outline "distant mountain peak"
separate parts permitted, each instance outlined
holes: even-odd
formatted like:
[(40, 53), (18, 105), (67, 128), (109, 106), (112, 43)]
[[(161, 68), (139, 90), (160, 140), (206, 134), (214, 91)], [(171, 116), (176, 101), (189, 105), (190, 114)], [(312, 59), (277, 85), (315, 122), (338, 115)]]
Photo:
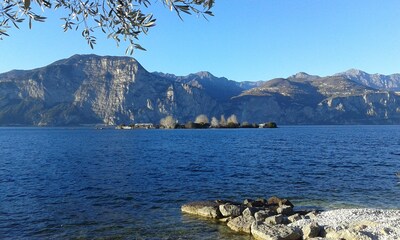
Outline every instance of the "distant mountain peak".
[(344, 72), (336, 74), (334, 75), (344, 75), (342, 74), (355, 76), (362, 75), (367, 75), (369, 74), (359, 69), (352, 68)]
[(307, 73), (303, 72), (299, 72), (289, 77), (289, 79), (311, 79), (309, 80), (319, 78), (319, 76), (315, 75), (311, 75)]
[(92, 60), (95, 59), (101, 60), (105, 59), (110, 60), (122, 60), (132, 62), (137, 64), (140, 65), (137, 61), (137, 60), (131, 57), (125, 56), (102, 56), (94, 54), (76, 54), (72, 56), (71, 57), (59, 60), (51, 64), (52, 65), (56, 65), (71, 64), (80, 63), (80, 62), (92, 59)]
[(159, 76), (171, 79), (175, 79), (179, 77), (174, 74), (161, 72), (156, 71), (151, 73)]
[(200, 77), (201, 78), (211, 78), (215, 77), (214, 75), (207, 71), (201, 71), (194, 74), (195, 75), (196, 75)]
[(361, 70), (357, 69), (350, 69), (344, 72), (335, 74), (334, 76), (339, 76), (353, 81), (372, 88), (377, 89), (392, 91), (399, 91), (400, 89), (400, 75), (398, 74), (385, 75), (376, 73), (374, 74), (370, 74)]

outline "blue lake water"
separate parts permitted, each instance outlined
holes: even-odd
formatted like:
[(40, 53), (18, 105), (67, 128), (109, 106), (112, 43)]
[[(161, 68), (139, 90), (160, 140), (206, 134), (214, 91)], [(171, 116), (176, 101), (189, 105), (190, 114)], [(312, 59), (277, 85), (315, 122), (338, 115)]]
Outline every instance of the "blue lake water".
[(195, 130), (101, 130), (78, 128), (0, 128), (0, 239), (28, 238), (75, 239), (109, 238), (122, 239), (249, 239), (248, 235), (236, 235), (225, 226), (181, 214), (180, 205), (195, 200), (227, 199), (241, 201), (245, 198), (269, 197), (275, 195), (288, 198), (298, 206), (314, 206), (324, 208), (359, 207), (400, 208), (400, 186), (395, 173), (400, 171), (400, 126), (284, 126), (277, 129)]

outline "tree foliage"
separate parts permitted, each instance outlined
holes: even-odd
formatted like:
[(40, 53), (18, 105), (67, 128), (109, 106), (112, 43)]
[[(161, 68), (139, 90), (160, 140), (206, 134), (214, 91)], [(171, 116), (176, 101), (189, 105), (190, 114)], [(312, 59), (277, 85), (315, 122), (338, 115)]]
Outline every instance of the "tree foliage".
[(220, 122), (219, 120), (219, 124), (221, 127), (225, 127), (227, 124), (226, 120), (224, 116), (225, 115), (221, 115)]
[(200, 124), (207, 124), (209, 123), (209, 119), (208, 118), (205, 114), (200, 114), (202, 115), (198, 115), (195, 120), (195, 123)]
[(212, 117), (211, 123), (211, 127), (215, 128), (219, 127), (219, 122), (217, 118), (216, 117)]
[(173, 116), (168, 116), (166, 117), (161, 119), (160, 121), (160, 125), (165, 128), (168, 129), (174, 129), (176, 126), (176, 119), (173, 118)]
[[(147, 34), (149, 29), (155, 25), (156, 21), (152, 14), (142, 11), (151, 5), (151, 0), (49, 0), (3, 0), (0, 4), (0, 39), (8, 35), (7, 30), (12, 27), (18, 28), (21, 23), (28, 19), (30, 29), (33, 21), (43, 22), (47, 19), (44, 15), (46, 9), (64, 9), (66, 12), (66, 16), (62, 18), (64, 32), (73, 29), (82, 31), (82, 35), (86, 40), (90, 47), (93, 48), (96, 42), (95, 31), (99, 29), (110, 38), (115, 40), (118, 46), (121, 40), (128, 41), (130, 45), (127, 49), (126, 53), (132, 54), (135, 49), (146, 50), (136, 42), (141, 33)], [(181, 19), (181, 13), (190, 14), (194, 13), (206, 17), (207, 15), (212, 16), (211, 8), (213, 7), (215, 0), (153, 0), (152, 2), (161, 2), (172, 11), (176, 12)], [(39, 14), (40, 9), (42, 9), (42, 14)]]
[(238, 124), (238, 121), (236, 115), (232, 114), (227, 120), (227, 123), (230, 124), (230, 123), (233, 124)]

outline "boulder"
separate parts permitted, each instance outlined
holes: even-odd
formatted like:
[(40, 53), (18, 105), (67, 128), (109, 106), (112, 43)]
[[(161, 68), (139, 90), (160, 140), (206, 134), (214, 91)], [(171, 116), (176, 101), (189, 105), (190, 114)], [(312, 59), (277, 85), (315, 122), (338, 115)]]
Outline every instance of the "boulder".
[(266, 207), (264, 206), (268, 203), (267, 202), (265, 199), (261, 198), (258, 199), (252, 202), (247, 206), (252, 207), (257, 207), (255, 208)]
[(254, 238), (260, 240), (297, 240), (301, 239), (301, 234), (294, 229), (294, 228), (284, 225), (278, 224), (280, 225), (272, 225), (261, 223), (260, 224), (256, 222), (252, 224), (251, 228), (251, 232)]
[(256, 208), (251, 207), (247, 207), (242, 213), (243, 216), (246, 217), (254, 217), (255, 213), (261, 210)]
[(227, 226), (233, 230), (239, 232), (251, 233), (251, 225), (255, 222), (255, 218), (251, 216), (249, 217), (240, 216), (235, 218), (234, 218), (228, 222)]
[(219, 210), (221, 213), (223, 217), (236, 217), (240, 215), (241, 215), (242, 210), (241, 206), (236, 205), (229, 203), (225, 203), (227, 204), (219, 205)]
[(249, 199), (245, 199), (243, 202), (243, 206), (244, 205), (248, 207), (257, 207), (255, 208), (265, 207), (265, 206), (267, 202), (265, 199), (260, 198), (256, 200)]
[(283, 205), (279, 207), (278, 207), (276, 211), (277, 211), (278, 214), (282, 214), (288, 216), (292, 215), (293, 213), (293, 207), (292, 207), (288, 205)]
[(261, 210), (255, 213), (254, 216), (257, 222), (261, 222), (265, 221), (266, 218), (272, 215), (272, 212), (270, 210), (266, 209), (267, 210)]
[(312, 211), (310, 212), (305, 215), (306, 220), (307, 219), (316, 219), (318, 213), (316, 211)]
[(284, 215), (279, 214), (277, 215), (271, 216), (266, 218), (264, 222), (265, 223), (271, 225), (273, 225), (282, 224), (284, 219), (283, 216)]
[(304, 239), (307, 239), (319, 237), (320, 233), (320, 226), (315, 222), (311, 222), (310, 224), (306, 225), (302, 228), (303, 236)]
[(291, 206), (293, 208), (294, 206), (290, 201), (286, 199), (282, 199), (275, 196), (271, 197), (267, 201), (269, 205), (276, 205), (280, 206), (285, 205)]
[(294, 214), (288, 217), (288, 222), (291, 223), (295, 222), (303, 218), (299, 215), (301, 214), (295, 213), (297, 214)]
[(252, 203), (253, 202), (255, 201), (252, 199), (245, 199), (243, 202), (243, 204), (247, 206), (248, 205)]
[(264, 198), (258, 198), (257, 197), (256, 202), (260, 202), (264, 204), (264, 205), (268, 203), (268, 201)]
[(209, 218), (216, 219), (222, 218), (222, 214), (220, 212), (219, 208), (219, 204), (213, 201), (202, 201), (200, 202), (194, 202), (183, 205), (182, 204), (181, 211), (183, 212), (200, 216)]

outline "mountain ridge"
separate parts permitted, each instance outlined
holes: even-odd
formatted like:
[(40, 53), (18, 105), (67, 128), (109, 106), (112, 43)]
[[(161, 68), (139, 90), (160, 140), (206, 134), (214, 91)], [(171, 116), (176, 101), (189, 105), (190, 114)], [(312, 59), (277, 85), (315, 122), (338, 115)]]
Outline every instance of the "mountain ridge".
[(111, 125), (136, 122), (150, 122), (157, 123), (165, 116), (172, 115), (181, 122), (193, 120), (198, 114), (205, 114), (210, 117), (215, 116), (235, 114), (240, 121), (258, 122), (273, 121), (283, 124), (400, 124), (400, 96), (393, 91), (400, 82), (400, 74), (397, 81), (397, 74), (389, 75), (373, 75), (357, 70), (348, 71), (330, 76), (322, 77), (301, 72), (288, 77), (256, 82), (238, 82), (222, 77), (217, 77), (206, 71), (190, 74), (186, 76), (177, 76), (169, 73), (149, 72), (136, 60), (130, 57), (99, 56), (95, 55), (75, 55), (68, 58), (59, 60), (46, 66), (29, 70), (14, 70), (0, 74), (0, 125), (11, 125), (15, 124), (43, 126), (55, 126), (89, 124), (106, 124)]

